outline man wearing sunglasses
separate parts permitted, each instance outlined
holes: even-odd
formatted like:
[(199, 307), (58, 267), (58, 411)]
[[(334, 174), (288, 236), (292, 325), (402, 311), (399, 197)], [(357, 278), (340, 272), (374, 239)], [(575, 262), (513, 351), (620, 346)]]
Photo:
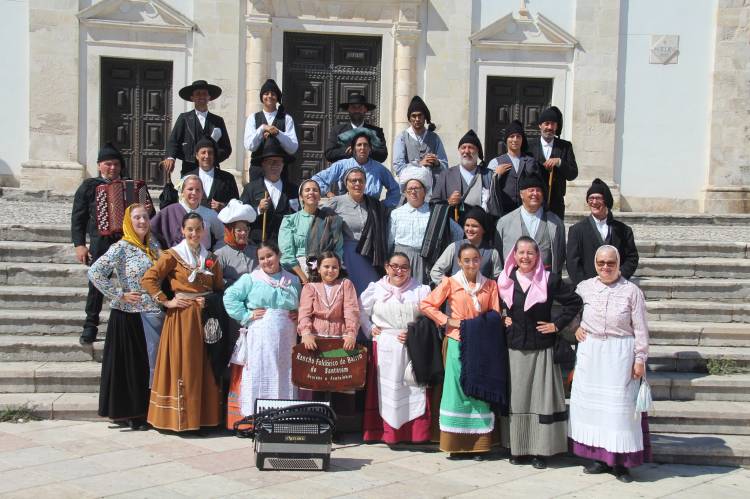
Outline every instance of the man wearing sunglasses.
[(596, 276), (595, 261), (595, 253), (600, 246), (607, 244), (616, 247), (619, 251), (621, 263), (620, 272), (625, 279), (630, 279), (637, 269), (639, 258), (632, 229), (624, 223), (614, 219), (612, 213), (613, 197), (609, 188), (605, 182), (596, 177), (587, 192), (587, 201), (591, 214), (582, 220), (570, 227), (568, 237), (566, 252), (566, 266), (569, 275), (574, 284)]

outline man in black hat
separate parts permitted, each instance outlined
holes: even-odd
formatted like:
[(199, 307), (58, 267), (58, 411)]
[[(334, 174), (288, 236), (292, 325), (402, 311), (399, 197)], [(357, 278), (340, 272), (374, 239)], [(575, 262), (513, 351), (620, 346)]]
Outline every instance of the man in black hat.
[(251, 153), (250, 181), (262, 176), (259, 155), (265, 140), (269, 137), (275, 137), (292, 161), (294, 155), (298, 149), (299, 145), (292, 116), (285, 112), (282, 102), (282, 94), (281, 90), (273, 79), (267, 79), (260, 89), (260, 99), (263, 109), (248, 117), (246, 121), (244, 137), (244, 146)]
[(366, 123), (365, 118), (366, 113), (375, 109), (375, 105), (367, 101), (366, 97), (360, 94), (352, 94), (347, 102), (340, 103), (340, 109), (349, 113), (350, 123), (343, 123), (333, 127), (328, 137), (325, 152), (326, 159), (331, 163), (348, 158), (352, 157), (352, 151), (349, 143), (345, 141), (339, 140), (339, 136), (345, 132), (359, 127), (363, 127), (374, 131), (380, 143), (378, 147), (373, 147), (370, 157), (376, 161), (382, 163), (386, 160), (388, 153), (386, 141), (382, 128)]
[(448, 169), (448, 159), (441, 139), (435, 131), (436, 125), (432, 122), (430, 111), (421, 97), (413, 96), (407, 111), (407, 116), (410, 126), (396, 137), (393, 150), (393, 168), (395, 175), (400, 175), (403, 170), (409, 166), (429, 168), (433, 178), (433, 184), (441, 172)]
[(179, 91), (180, 98), (194, 103), (196, 109), (179, 114), (167, 143), (167, 157), (164, 161), (165, 175), (167, 182), (174, 167), (175, 159), (182, 159), (181, 177), (198, 167), (194, 156), (196, 143), (204, 136), (211, 137), (217, 144), (217, 153), (215, 159), (215, 167), (228, 158), (232, 151), (230, 140), (223, 118), (208, 111), (208, 102), (217, 98), (221, 95), (222, 91), (220, 87), (208, 83), (204, 80), (197, 80)]
[[(545, 195), (548, 201), (547, 205), (549, 210), (556, 214), (560, 219), (564, 219), (565, 207), (564, 198), (566, 191), (566, 182), (576, 179), (578, 175), (578, 169), (572, 144), (565, 140), (559, 138), (562, 130), (563, 120), (561, 111), (557, 107), (552, 106), (541, 113), (538, 119), (538, 124), (541, 134), (541, 138), (534, 138), (529, 141), (529, 152), (537, 162), (545, 183)], [(553, 175), (551, 193), (547, 192), (549, 188), (549, 175)]]
[[(97, 161), (99, 176), (85, 179), (75, 193), (71, 219), (71, 232), (72, 242), (75, 248), (76, 258), (81, 264), (90, 265), (108, 250), (110, 246), (121, 238), (122, 234), (115, 234), (111, 236), (101, 236), (97, 230), (96, 213), (96, 187), (120, 179), (124, 161), (121, 154), (112, 143), (107, 142), (99, 151)], [(90, 344), (94, 342), (98, 333), (99, 317), (102, 308), (103, 296), (100, 291), (89, 282), (85, 309), (86, 315), (82, 333), (79, 340), (81, 344)], [(85, 246), (87, 234), (89, 238), (89, 247)]]
[(507, 152), (490, 161), (487, 168), (494, 172), (496, 192), (492, 194), (498, 195), (500, 212), (495, 215), (499, 216), (511, 212), (521, 205), (519, 182), (521, 178), (531, 175), (539, 175), (539, 169), (536, 161), (527, 152), (528, 147), (527, 140), (523, 124), (515, 119), (504, 131)]
[(459, 141), (458, 148), (460, 163), (444, 171), (439, 175), (433, 190), (431, 203), (446, 203), (455, 209), (451, 214), (459, 224), (463, 224), (462, 214), (472, 207), (477, 206), (486, 210), (489, 197), (489, 190), (491, 186), (492, 172), (481, 163), (483, 159), (483, 151), (481, 142), (473, 130), (469, 130)]
[(587, 192), (586, 200), (591, 212), (589, 216), (570, 227), (568, 235), (566, 267), (570, 278), (574, 284), (596, 276), (595, 261), (595, 253), (600, 246), (607, 244), (617, 248), (620, 255), (620, 272), (624, 278), (630, 279), (637, 269), (639, 257), (632, 229), (622, 222), (614, 219), (612, 213), (613, 197), (607, 184), (596, 177)]
[(517, 240), (522, 236), (527, 236), (533, 238), (539, 246), (540, 257), (546, 269), (553, 273), (561, 274), (565, 260), (565, 229), (562, 221), (553, 213), (544, 209), (544, 191), (545, 187), (543, 179), (536, 175), (531, 175), (520, 178), (519, 186), (522, 204), (515, 210), (503, 216), (496, 224), (495, 244), (504, 260), (513, 248)]
[[(250, 238), (253, 244), (257, 245), (264, 240), (277, 241), (279, 231), (282, 220), (285, 215), (294, 213), (300, 209), (298, 186), (284, 178), (282, 174), (284, 168), (289, 162), (291, 158), (285, 151), (276, 137), (267, 137), (257, 157), (260, 162), (262, 172), (262, 176), (250, 181), (245, 187), (240, 199), (245, 204), (251, 205), (259, 215), (250, 227)], [(263, 232), (265, 219), (265, 239)]]

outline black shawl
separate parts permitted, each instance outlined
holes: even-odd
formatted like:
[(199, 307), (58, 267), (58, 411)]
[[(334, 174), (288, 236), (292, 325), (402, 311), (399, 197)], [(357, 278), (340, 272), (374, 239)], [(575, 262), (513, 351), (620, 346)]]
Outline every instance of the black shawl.
[(389, 215), (389, 209), (379, 201), (374, 198), (366, 195), (364, 198), (368, 214), (356, 250), (361, 255), (370, 258), (374, 267), (383, 267), (386, 262), (388, 255), (388, 234), (387, 230)]
[(509, 403), (508, 390), (508, 352), (505, 340), (504, 324), (501, 315), (494, 311), (490, 311), (475, 318), (461, 321), (460, 333), (461, 337), (460, 346), (460, 355), (461, 367), (460, 384), (465, 394), (492, 404), (496, 404), (503, 408), (507, 408)]
[(221, 387), (221, 380), (224, 375), (224, 371), (228, 365), (234, 346), (229, 328), (229, 318), (224, 308), (222, 292), (214, 292), (205, 296), (205, 307), (202, 312), (202, 323), (204, 324), (210, 318), (214, 318), (218, 320), (222, 333), (222, 337), (218, 342), (211, 344), (206, 344), (206, 348), (210, 364), (217, 384)]
[(411, 361), (416, 381), (420, 385), (438, 385), (443, 381), (444, 371), (442, 356), (442, 347), (437, 328), (434, 321), (425, 316), (421, 316), (414, 322), (408, 324), (407, 331), (406, 348)]
[(429, 271), (443, 252), (452, 242), (449, 225), (451, 208), (448, 204), (442, 203), (431, 204), (430, 216), (421, 248), (420, 255), (426, 263), (425, 267)]
[(312, 256), (316, 257), (326, 251), (334, 252), (337, 245), (342, 236), (342, 220), (336, 213), (329, 209), (324, 208), (316, 211), (315, 215), (308, 231), (306, 242), (306, 251), (308, 257)]

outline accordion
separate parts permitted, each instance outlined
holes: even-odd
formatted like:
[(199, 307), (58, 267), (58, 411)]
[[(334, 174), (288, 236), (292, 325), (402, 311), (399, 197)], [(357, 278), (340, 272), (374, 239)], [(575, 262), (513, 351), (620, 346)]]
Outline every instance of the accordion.
[(123, 232), (123, 221), (125, 210), (132, 204), (139, 203), (145, 206), (150, 215), (154, 212), (153, 204), (146, 183), (141, 180), (115, 180), (110, 183), (97, 186), (95, 193), (96, 221), (97, 229), (100, 235), (107, 236)]

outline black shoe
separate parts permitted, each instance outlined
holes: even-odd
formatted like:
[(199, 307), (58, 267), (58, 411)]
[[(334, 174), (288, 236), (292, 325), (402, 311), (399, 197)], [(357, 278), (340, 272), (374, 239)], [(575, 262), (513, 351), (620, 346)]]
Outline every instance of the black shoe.
[(131, 430), (136, 431), (147, 431), (149, 428), (148, 423), (142, 418), (133, 418), (129, 420), (129, 426)]
[(633, 481), (632, 477), (629, 472), (628, 469), (623, 466), (617, 465), (614, 469), (614, 473), (617, 480), (623, 483), (630, 483)]
[(447, 458), (448, 460), (457, 461), (473, 459), (476, 455), (477, 454), (471, 453), (450, 453), (448, 457)]
[(599, 461), (594, 461), (588, 465), (583, 468), (583, 473), (588, 474), (599, 474), (611, 471), (611, 469), (608, 465), (603, 462)]
[(96, 340), (97, 332), (99, 331), (95, 330), (88, 329), (84, 329), (79, 339), (79, 343), (82, 345), (88, 345), (93, 344)]
[(517, 456), (511, 455), (509, 459), (509, 463), (515, 465), (522, 465), (526, 464), (528, 460), (526, 456)]
[(533, 468), (538, 469), (545, 469), (548, 467), (544, 458), (540, 456), (533, 456), (531, 459), (531, 464)]

